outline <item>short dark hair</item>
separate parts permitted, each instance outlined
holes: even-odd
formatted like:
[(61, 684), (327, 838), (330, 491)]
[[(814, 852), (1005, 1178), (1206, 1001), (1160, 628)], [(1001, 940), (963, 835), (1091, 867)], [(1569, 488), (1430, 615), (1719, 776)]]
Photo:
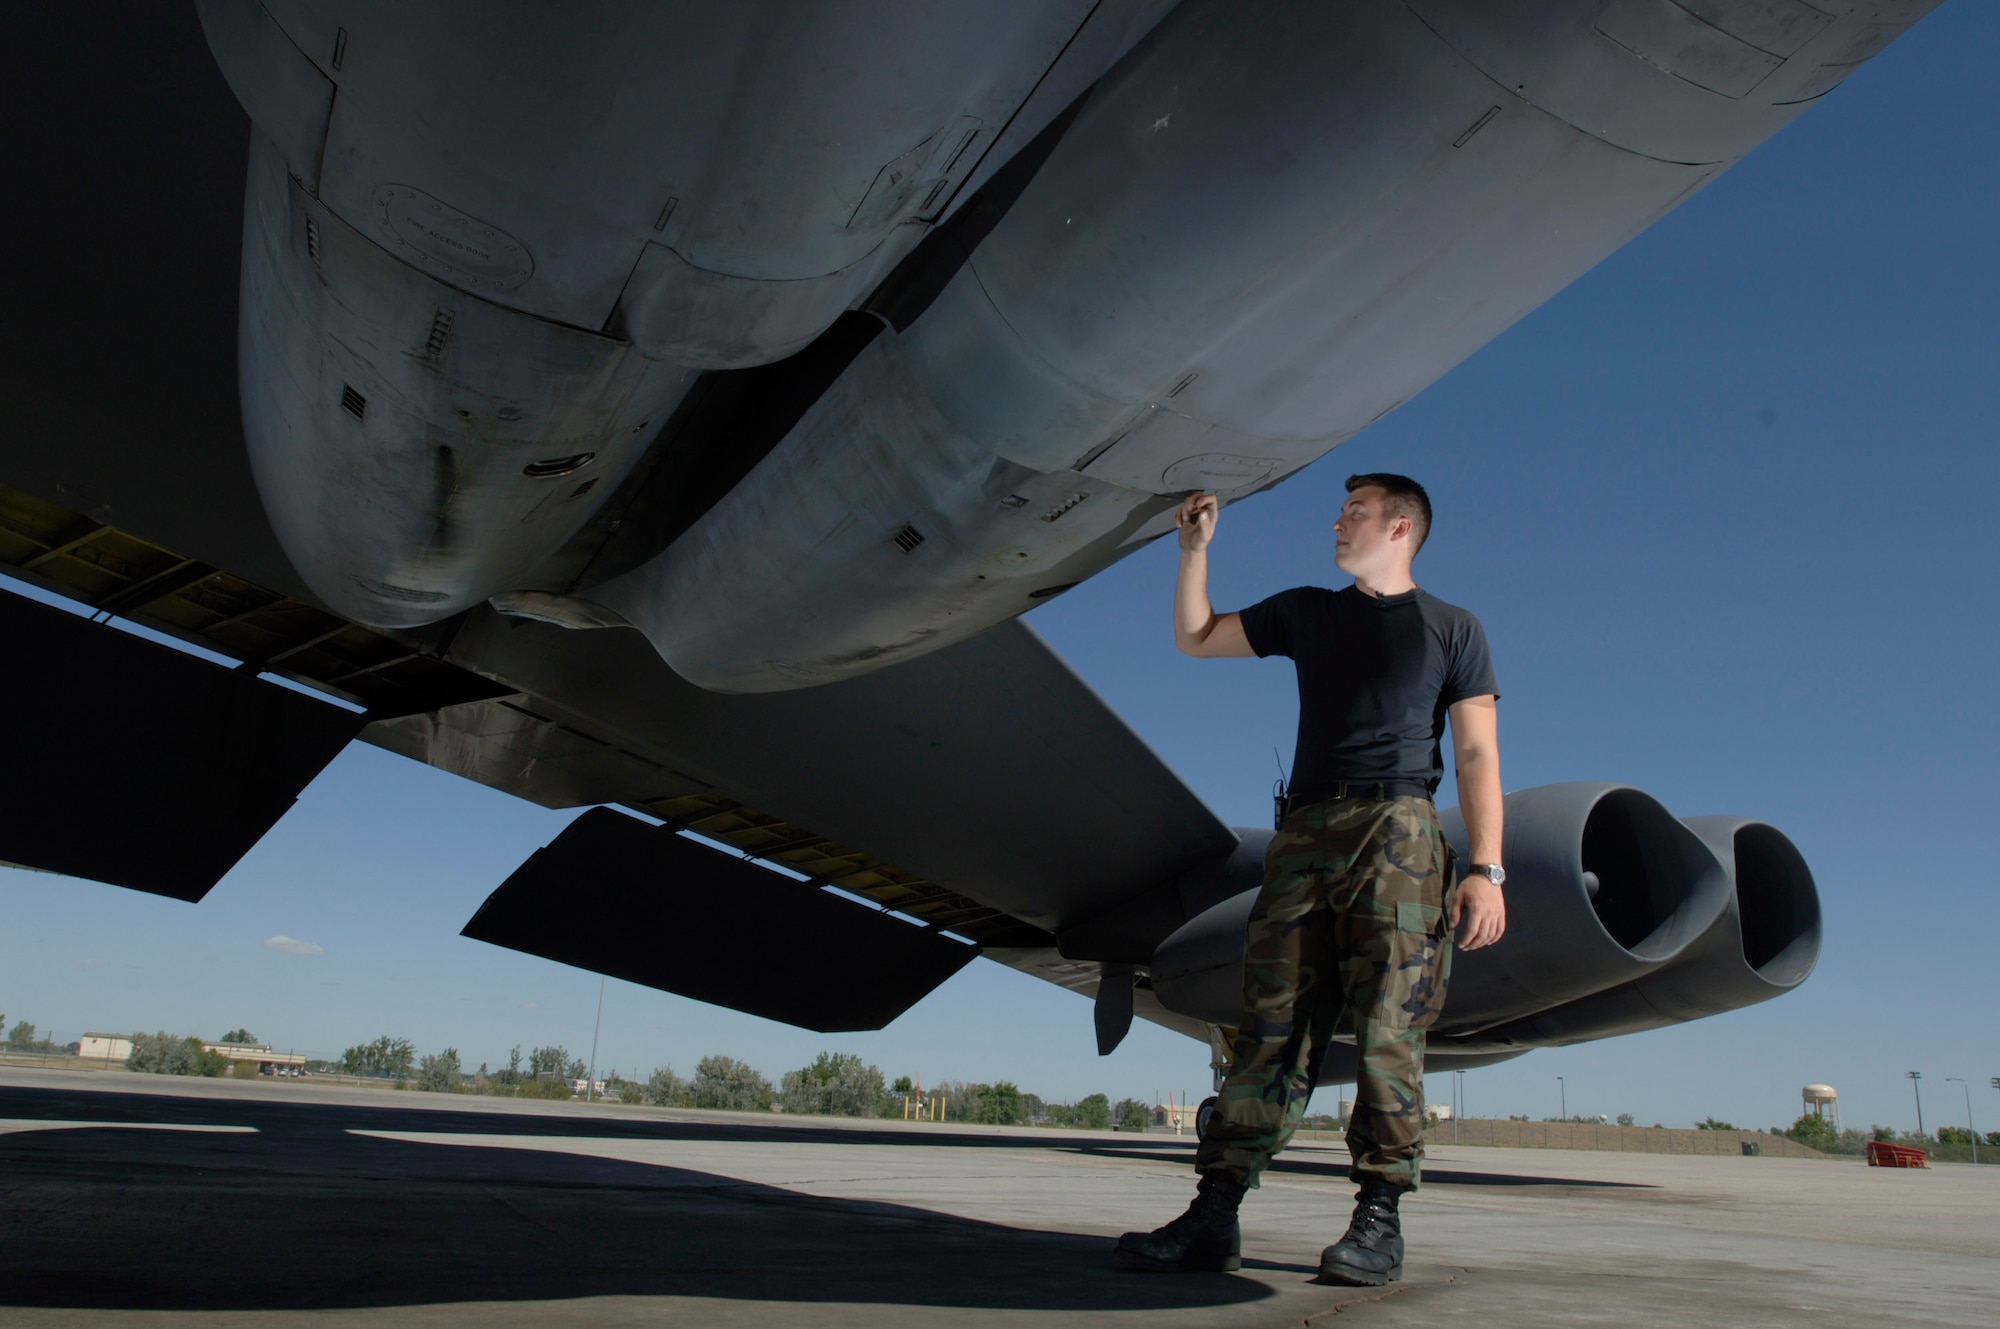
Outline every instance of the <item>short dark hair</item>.
[(1426, 541), (1432, 518), (1432, 509), (1427, 493), (1419, 483), (1409, 477), (1392, 473), (1353, 474), (1346, 480), (1346, 489), (1349, 494), (1362, 487), (1379, 487), (1385, 491), (1384, 511), (1391, 517), (1408, 517), (1411, 521), (1414, 540), (1413, 557)]

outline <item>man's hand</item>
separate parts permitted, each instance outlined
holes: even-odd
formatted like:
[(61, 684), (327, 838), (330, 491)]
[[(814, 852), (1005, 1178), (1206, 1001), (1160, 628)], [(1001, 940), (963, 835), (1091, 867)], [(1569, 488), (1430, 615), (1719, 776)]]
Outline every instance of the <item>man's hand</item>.
[(1189, 495), (1177, 512), (1177, 524), (1180, 546), (1184, 552), (1194, 553), (1204, 551), (1212, 540), (1219, 513), (1219, 500), (1215, 494), (1196, 493)]
[(1463, 919), (1465, 927), (1459, 941), (1460, 949), (1475, 950), (1498, 941), (1504, 933), (1506, 925), (1504, 897), (1501, 889), (1484, 875), (1471, 875), (1463, 880), (1452, 897), (1448, 922), (1456, 930)]
[(1175, 594), (1175, 637), (1178, 650), (1195, 658), (1254, 657), (1237, 612), (1216, 615), (1207, 592), (1208, 569), (1207, 549), (1214, 533), (1220, 505), (1215, 494), (1198, 493), (1189, 495), (1176, 512), (1181, 554)]

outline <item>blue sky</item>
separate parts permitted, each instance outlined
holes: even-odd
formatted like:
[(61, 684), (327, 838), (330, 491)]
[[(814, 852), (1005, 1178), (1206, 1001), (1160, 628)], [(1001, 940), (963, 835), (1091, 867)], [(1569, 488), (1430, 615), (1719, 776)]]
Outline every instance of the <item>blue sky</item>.
[[(1818, 973), (1777, 1002), (1665, 1031), (1533, 1055), (1465, 1077), (1471, 1112), (1554, 1115), (1560, 1074), (1571, 1110), (1685, 1125), (1710, 1113), (1752, 1127), (1790, 1122), (1807, 1081), (1835, 1084), (1847, 1124), (1915, 1124), (1906, 1069), (1924, 1072), (1926, 1125), (1963, 1120), (1962, 1075), (1983, 1129), (2000, 1128), (1996, 890), (1990, 837), (2000, 779), (2000, 728), (1985, 694), (2000, 647), (1988, 506), (2000, 488), (1994, 227), (2000, 128), (1986, 101), (2000, 10), (1953, 0), (1718, 182), (1401, 410), (1283, 487), (1225, 512), (1214, 557), (1216, 602), (1229, 609), (1297, 583), (1337, 584), (1329, 527), (1349, 471), (1399, 469), (1424, 480), (1439, 512), (1418, 580), (1486, 622), (1500, 673), (1506, 786), (1605, 778), (1644, 787), (1682, 816), (1723, 811), (1764, 817), (1794, 837), (1818, 875), (1828, 933)], [(357, 744), (307, 790), (294, 812), (198, 907), (61, 878), (0, 869), (0, 1012), (58, 1030), (161, 1028), (214, 1034), (241, 1023), (276, 1043), (325, 1054), (386, 1031), (481, 1062), (550, 1041), (588, 1052), (598, 978), (456, 935), (491, 887), (569, 819)], [(1051, 1098), (1205, 1090), (1205, 1050), (1143, 1025), (1112, 1058), (1095, 1057), (1086, 1002), (980, 961), (883, 1033), (827, 1038), (627, 985), (608, 985), (599, 1064), (632, 1071), (727, 1051), (776, 1076), (826, 1047), (859, 1052), (892, 1076), (1011, 1080)], [(1296, 704), (1285, 662), (1194, 662), (1172, 652), (1168, 614), (1174, 551), (1162, 543), (1036, 612), (1031, 620), (1218, 812), (1238, 824), (1266, 819), (1275, 745), (1289, 759)], [(321, 955), (268, 949), (277, 935), (312, 943)]]

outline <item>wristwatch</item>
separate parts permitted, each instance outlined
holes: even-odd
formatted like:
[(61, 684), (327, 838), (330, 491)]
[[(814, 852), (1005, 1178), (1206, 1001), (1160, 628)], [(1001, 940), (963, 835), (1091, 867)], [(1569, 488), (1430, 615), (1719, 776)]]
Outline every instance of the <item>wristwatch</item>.
[(1503, 886), (1506, 879), (1505, 869), (1499, 864), (1475, 864), (1469, 865), (1466, 876), (1481, 875), (1488, 877), (1495, 886)]

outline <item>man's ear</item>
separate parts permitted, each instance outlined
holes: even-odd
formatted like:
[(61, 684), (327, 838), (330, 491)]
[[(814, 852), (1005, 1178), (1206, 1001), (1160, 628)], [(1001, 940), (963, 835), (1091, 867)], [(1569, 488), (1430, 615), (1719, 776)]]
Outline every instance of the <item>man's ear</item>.
[(1389, 537), (1392, 542), (1408, 538), (1413, 533), (1414, 527), (1413, 519), (1405, 515), (1396, 517), (1391, 526)]

